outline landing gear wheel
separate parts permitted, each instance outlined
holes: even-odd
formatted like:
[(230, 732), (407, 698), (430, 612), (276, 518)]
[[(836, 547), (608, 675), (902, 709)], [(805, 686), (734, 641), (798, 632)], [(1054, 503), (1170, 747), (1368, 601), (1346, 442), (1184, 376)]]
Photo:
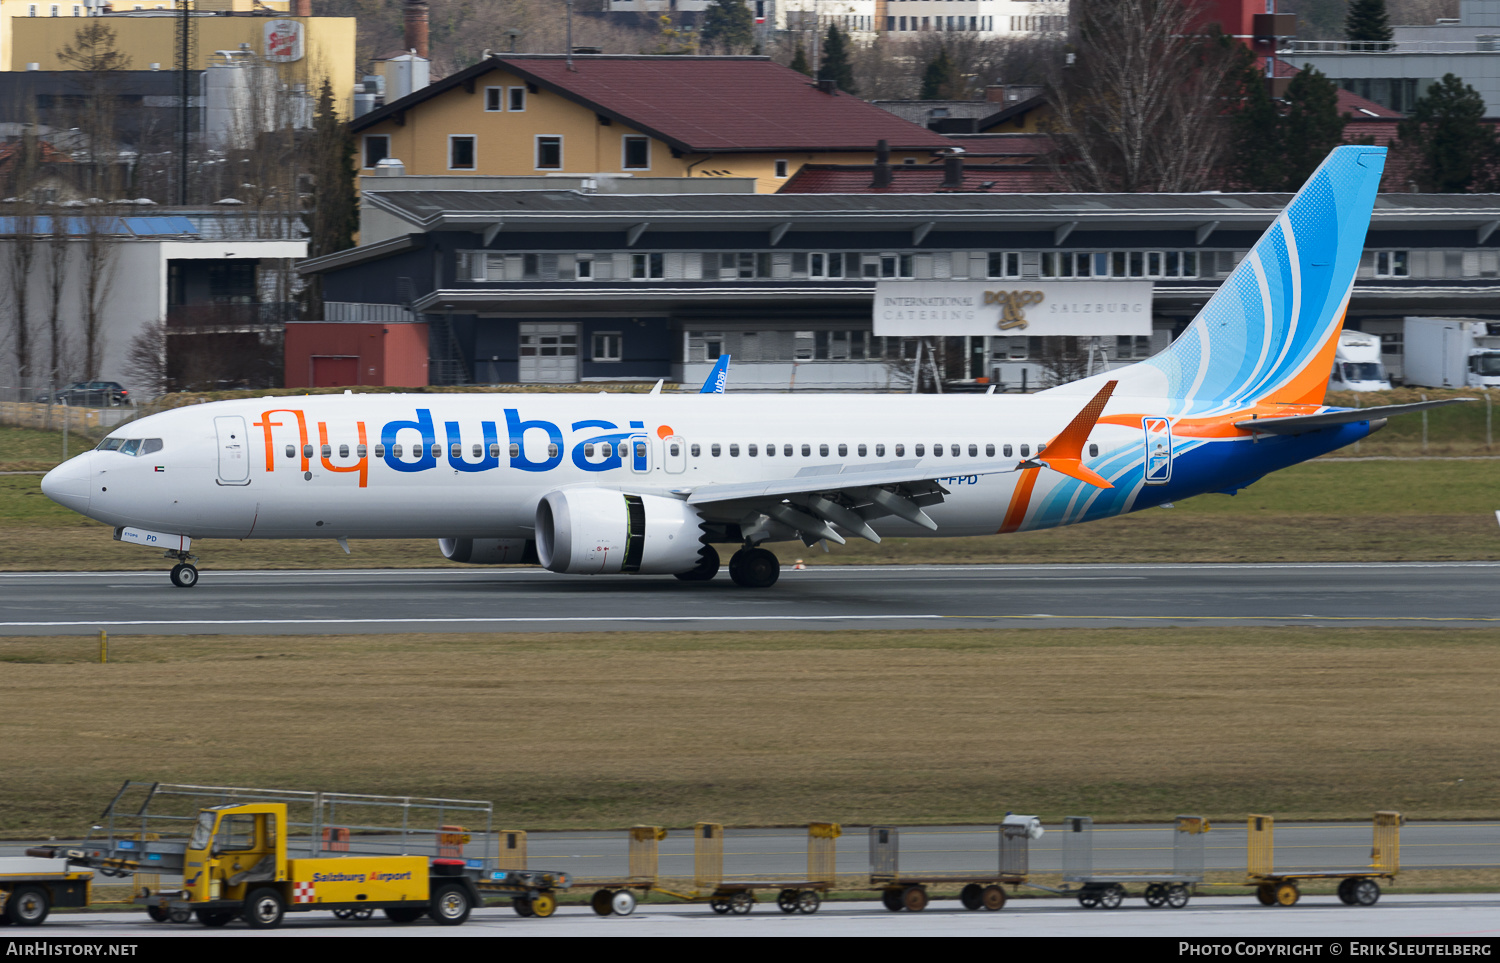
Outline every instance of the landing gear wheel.
[(787, 889), (779, 892), (776, 901), (778, 907), (783, 913), (790, 914), (797, 912), (797, 891)]
[(982, 898), (983, 888), (974, 882), (963, 887), (960, 894), (960, 902), (966, 910), (979, 910), (982, 906)]
[(752, 910), (755, 903), (753, 894), (747, 891), (733, 893), (729, 900), (729, 907), (732, 912), (738, 915), (748, 915)]
[(1162, 884), (1154, 883), (1147, 886), (1144, 895), (1144, 899), (1148, 906), (1152, 908), (1159, 908), (1165, 905), (1166, 901), (1165, 887)]
[(902, 904), (909, 912), (919, 912), (925, 909), (928, 903), (928, 895), (922, 886), (910, 886), (905, 889), (901, 895)]
[(432, 897), (428, 912), (429, 918), (439, 925), (450, 926), (463, 924), (468, 918), (473, 906), (468, 892), (461, 884), (445, 884), (437, 889)]
[[(741, 550), (731, 559), (730, 572), (732, 580), (738, 585), (749, 588), (768, 588), (779, 579), (779, 562), (775, 555), (767, 550), (758, 548)], [(735, 559), (740, 559), (737, 566)]]
[(1106, 887), (1099, 895), (1099, 905), (1103, 908), (1112, 910), (1118, 908), (1126, 897), (1126, 892), (1123, 886), (1117, 883)]
[(200, 910), (195, 912), (198, 920), (204, 927), (216, 928), (225, 926), (235, 918), (235, 913), (231, 910)]
[(1188, 904), (1190, 897), (1187, 887), (1181, 884), (1173, 884), (1166, 888), (1165, 900), (1169, 908), (1180, 909)]
[(1350, 889), (1352, 898), (1352, 905), (1367, 906), (1373, 906), (1378, 902), (1381, 892), (1379, 884), (1374, 879), (1364, 878), (1355, 879)]
[(12, 891), (4, 906), (4, 915), (12, 925), (26, 927), (39, 926), (45, 921), (50, 911), (50, 904), (46, 891), (38, 887), (30, 886), (23, 886)]
[(557, 905), (555, 897), (551, 893), (541, 892), (533, 896), (529, 901), (532, 914), (540, 918), (547, 918), (554, 914)]
[(714, 913), (721, 915), (729, 913), (730, 909), (730, 902), (726, 899), (714, 899), (710, 901), (710, 907)]
[(881, 898), (882, 902), (886, 909), (892, 912), (898, 912), (905, 908), (900, 890), (889, 889), (882, 891)]
[(170, 574), (171, 581), (176, 587), (191, 588), (197, 584), (199, 575), (197, 570), (193, 565), (184, 563), (174, 566)]
[(596, 915), (603, 917), (611, 915), (613, 911), (612, 901), (615, 894), (611, 891), (602, 889), (595, 892), (591, 898), (590, 903), (591, 908)]
[(275, 889), (261, 888), (251, 892), (247, 898), (241, 916), (250, 927), (258, 929), (270, 929), (280, 925), (284, 916), (285, 908), (281, 895)]
[(981, 895), (981, 902), (984, 909), (988, 911), (998, 911), (1003, 909), (1007, 900), (1006, 893), (1000, 885), (991, 885), (984, 888)]
[(1296, 904), (1300, 898), (1300, 892), (1294, 883), (1286, 882), (1275, 887), (1274, 896), (1277, 904), (1283, 906), (1291, 906)]
[(796, 895), (795, 906), (799, 913), (811, 915), (817, 912), (821, 904), (821, 899), (818, 893), (812, 890), (805, 890)]
[(721, 562), (717, 551), (709, 546), (705, 546), (700, 552), (700, 561), (694, 568), (684, 572), (675, 573), (676, 578), (683, 581), (705, 581), (712, 580), (718, 573), (721, 567)]
[(614, 914), (620, 916), (629, 916), (635, 911), (637, 900), (633, 893), (627, 890), (614, 892), (611, 903)]

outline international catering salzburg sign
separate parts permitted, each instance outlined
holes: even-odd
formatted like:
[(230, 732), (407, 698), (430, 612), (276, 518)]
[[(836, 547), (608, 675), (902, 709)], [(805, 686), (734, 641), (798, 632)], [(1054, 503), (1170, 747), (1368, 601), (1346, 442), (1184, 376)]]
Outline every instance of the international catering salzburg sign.
[(1146, 281), (1070, 281), (1062, 280), (918, 281), (882, 280), (877, 282), (873, 318), (873, 335), (894, 337), (1015, 335), (1026, 336), (1070, 336), (1151, 335), (1152, 282)]

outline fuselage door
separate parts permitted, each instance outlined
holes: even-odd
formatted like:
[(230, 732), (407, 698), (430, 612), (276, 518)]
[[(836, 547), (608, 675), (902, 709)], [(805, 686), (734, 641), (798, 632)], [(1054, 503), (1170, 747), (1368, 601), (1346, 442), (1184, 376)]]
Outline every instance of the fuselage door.
[(240, 416), (216, 416), (214, 420), (216, 429), (218, 449), (218, 482), (223, 485), (248, 485), (250, 480), (247, 438), (244, 418)]
[(670, 435), (663, 440), (663, 466), (665, 471), (669, 473), (681, 473), (685, 471), (686, 463), (686, 444), (680, 435)]
[(629, 437), (630, 451), (630, 464), (633, 472), (645, 474), (651, 472), (652, 462), (651, 451), (652, 447), (650, 438), (644, 434), (636, 434)]
[(1159, 416), (1145, 416), (1143, 422), (1145, 447), (1144, 480), (1146, 485), (1161, 485), (1170, 482), (1172, 467), (1172, 443), (1170, 419)]

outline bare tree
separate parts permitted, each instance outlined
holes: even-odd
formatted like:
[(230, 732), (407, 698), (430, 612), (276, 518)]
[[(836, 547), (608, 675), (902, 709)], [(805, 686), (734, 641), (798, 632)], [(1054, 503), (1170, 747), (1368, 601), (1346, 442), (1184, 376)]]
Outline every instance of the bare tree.
[(151, 321), (145, 323), (129, 343), (126, 353), (124, 365), (125, 372), (132, 382), (153, 395), (159, 395), (168, 391), (167, 374), (167, 352), (168, 336), (165, 321)]
[(54, 206), (39, 227), (46, 226), (47, 232), (41, 278), (43, 293), (46, 300), (47, 318), (48, 359), (46, 377), (49, 394), (66, 382), (65, 367), (66, 335), (63, 312), (63, 300), (68, 280), (70, 252), (70, 228), (72, 219)]
[(81, 237), (81, 283), (76, 287), (80, 302), (82, 367), (84, 380), (97, 380), (102, 367), (105, 350), (103, 327), (105, 307), (113, 284), (118, 248), (116, 229), (116, 215), (108, 208), (95, 207), (83, 217), (83, 231)]
[(57, 54), (59, 61), (80, 74), (75, 84), (80, 95), (73, 122), (84, 137), (87, 151), (87, 180), (83, 187), (94, 197), (111, 199), (117, 196), (124, 180), (121, 175), (116, 112), (120, 72), (130, 68), (132, 58), (118, 50), (116, 34), (104, 19), (88, 18), (76, 32), (73, 42), (65, 45)]
[(1202, 35), (1198, 7), (1182, 0), (1082, 0), (1074, 6), (1077, 23), (1076, 62), (1055, 68), (1047, 83), (1047, 93), (1055, 114), (1051, 132), (1058, 146), (1059, 177), (1069, 189), (1090, 192), (1193, 192), (1208, 186), (1228, 141), (1222, 130), (1223, 99), (1236, 66), (1235, 45), (1223, 37)]
[[(37, 243), (37, 206), (28, 192), (15, 195), (10, 205), (12, 230), (7, 247), (8, 289), (11, 304), (10, 327), (17, 386), (23, 389), (36, 387), (35, 346), (30, 317), (30, 290)], [(22, 157), (17, 166), (26, 162)]]

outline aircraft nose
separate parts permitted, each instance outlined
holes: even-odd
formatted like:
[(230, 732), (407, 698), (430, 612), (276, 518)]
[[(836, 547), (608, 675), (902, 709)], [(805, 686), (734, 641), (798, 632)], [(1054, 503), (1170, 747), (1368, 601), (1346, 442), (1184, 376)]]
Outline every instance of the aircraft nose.
[(90, 466), (92, 453), (88, 452), (73, 458), (49, 471), (41, 483), (42, 492), (53, 500), (74, 511), (86, 514), (90, 503)]

